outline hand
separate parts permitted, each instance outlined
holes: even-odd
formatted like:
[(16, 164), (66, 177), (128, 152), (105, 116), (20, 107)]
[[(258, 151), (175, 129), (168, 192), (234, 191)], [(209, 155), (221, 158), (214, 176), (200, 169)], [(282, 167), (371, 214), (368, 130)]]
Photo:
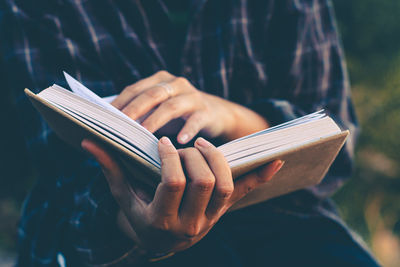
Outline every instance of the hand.
[(201, 131), (203, 135), (210, 138), (221, 137), (226, 140), (231, 140), (267, 128), (269, 124), (260, 115), (242, 106), (218, 97), (203, 92), (198, 90), (186, 79), (182, 77), (176, 77), (165, 71), (160, 71), (152, 76), (127, 87), (121, 93), (111, 104), (135, 120), (141, 118), (150, 112), (150, 114), (141, 124), (150, 131), (155, 132), (173, 119), (182, 118), (186, 121), (177, 136), (178, 143), (186, 144)]
[(159, 143), (159, 152), (162, 164), (161, 170), (162, 174), (161, 182), (157, 187), (152, 201), (145, 201), (146, 197), (142, 197), (137, 188), (132, 188), (128, 182), (125, 175), (117, 162), (113, 160), (105, 150), (91, 141), (86, 140), (82, 141), (82, 147), (94, 156), (101, 166), (106, 177), (112, 193), (121, 208), (118, 224), (122, 230), (135, 241), (137, 245), (148, 251), (155, 253), (164, 253), (180, 251), (188, 248), (202, 239), (225, 212), (235, 203), (253, 189), (268, 181), (284, 164), (280, 161), (275, 161), (233, 181), (229, 166), (222, 154), (211, 143), (201, 138), (197, 139), (194, 147), (177, 151), (168, 138), (162, 137)]

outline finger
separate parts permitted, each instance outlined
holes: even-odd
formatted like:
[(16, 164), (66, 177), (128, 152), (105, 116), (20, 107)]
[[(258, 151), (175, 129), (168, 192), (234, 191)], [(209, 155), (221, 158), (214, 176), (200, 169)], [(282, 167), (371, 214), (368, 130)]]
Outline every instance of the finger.
[(183, 94), (190, 92), (195, 92), (194, 88), (187, 79), (182, 77), (178, 77), (173, 79), (168, 82), (157, 83), (150, 88), (143, 90), (134, 97), (134, 99), (121, 110), (131, 118), (135, 120), (145, 115), (154, 108), (168, 99), (178, 95)]
[(142, 126), (151, 132), (155, 132), (156, 131), (165, 125), (170, 121), (177, 118), (182, 117), (191, 112), (196, 108), (194, 101), (190, 94), (185, 94), (172, 98), (167, 101), (163, 103), (148, 117), (142, 122)]
[(232, 176), (230, 168), (225, 158), (221, 152), (213, 145), (209, 142), (202, 138), (198, 138), (195, 143), (196, 148), (200, 151), (208, 163), (215, 177), (215, 185), (213, 193), (210, 201), (207, 208), (206, 213), (207, 217), (210, 218), (219, 217), (222, 211), (226, 210), (228, 208), (226, 204), (227, 204), (234, 190), (234, 185)]
[(111, 104), (117, 108), (121, 110), (128, 104), (138, 95), (143, 91), (149, 88), (153, 87), (157, 84), (163, 82), (168, 82), (172, 81), (175, 77), (171, 74), (166, 71), (160, 71), (147, 78), (141, 80), (125, 88), (117, 97)]
[(181, 209), (180, 216), (184, 222), (189, 223), (196, 220), (205, 214), (205, 211), (208, 205), (215, 183), (215, 178), (206, 161), (200, 152), (195, 148), (187, 148), (189, 149), (180, 150), (179, 153), (184, 164), (187, 176), (188, 182)]
[(185, 188), (186, 180), (182, 168), (179, 155), (177, 151), (171, 142), (166, 136), (160, 139), (158, 147), (161, 161), (161, 166), (162, 178), (161, 182), (158, 186), (152, 203), (150, 205), (156, 216), (167, 217), (177, 217), (179, 208)]
[(96, 160), (100, 165), (106, 178), (110, 188), (112, 194), (117, 201), (122, 206), (129, 206), (131, 195), (131, 191), (128, 189), (130, 185), (126, 183), (125, 178), (123, 172), (116, 161), (108, 154), (104, 148), (90, 140), (84, 139), (81, 144), (82, 148), (91, 154)]
[(271, 180), (274, 175), (280, 170), (284, 163), (284, 162), (280, 160), (276, 160), (272, 162), (257, 169), (242, 177), (235, 179), (234, 186), (234, 191), (229, 201), (231, 206), (232, 205), (251, 191), (261, 185)]
[(121, 110), (132, 119), (137, 119), (147, 114), (151, 110), (163, 102), (175, 95), (180, 93), (176, 90), (168, 90), (163, 86), (168, 86), (166, 85), (162, 86), (161, 84), (157, 84), (152, 87), (142, 91), (127, 105)]
[(193, 113), (186, 121), (184, 125), (179, 133), (177, 137), (177, 141), (181, 144), (185, 144), (192, 140), (205, 126), (206, 124), (207, 116), (202, 112), (198, 111), (198, 112)]

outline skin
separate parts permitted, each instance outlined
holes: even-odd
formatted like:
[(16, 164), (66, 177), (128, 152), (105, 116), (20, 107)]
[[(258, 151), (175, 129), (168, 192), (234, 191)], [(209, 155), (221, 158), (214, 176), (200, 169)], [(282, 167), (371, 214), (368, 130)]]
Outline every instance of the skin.
[[(117, 108), (121, 110), (130, 117), (135, 120), (141, 118), (154, 108), (155, 110), (141, 123), (144, 127), (153, 133), (161, 128), (173, 119), (182, 118), (185, 120), (185, 124), (177, 135), (177, 141), (184, 145), (192, 139), (201, 131), (202, 135), (208, 138), (212, 138), (219, 137), (227, 141), (231, 140), (265, 129), (269, 127), (268, 122), (261, 116), (253, 111), (242, 106), (219, 97), (208, 94), (198, 90), (185, 78), (181, 77), (176, 77), (165, 71), (160, 71), (151, 76), (125, 88), (117, 98), (111, 103)], [(173, 92), (169, 93), (160, 83), (168, 83)]]
[[(89, 140), (82, 140), (82, 147), (93, 156), (100, 164), (110, 187), (112, 193), (121, 208), (117, 220), (118, 226), (144, 250), (153, 253), (164, 253), (181, 251), (190, 247), (202, 239), (230, 207), (252, 190), (270, 180), (284, 163), (278, 160), (257, 169), (243, 176), (233, 180), (229, 166), (221, 152), (213, 145), (203, 138), (197, 138), (194, 147), (177, 150), (166, 136), (157, 143), (161, 162), (161, 183), (157, 186), (153, 199), (137, 186), (131, 186), (128, 180), (133, 181), (134, 177), (128, 177), (118, 162), (101, 146)], [(151, 131), (156, 131), (173, 119), (184, 118), (185, 122), (177, 137), (179, 143), (188, 143), (199, 131), (209, 137), (222, 137), (228, 141), (266, 128), (268, 124), (261, 116), (246, 108), (225, 100), (199, 91), (183, 78), (177, 78), (164, 71), (129, 86), (112, 103), (133, 119), (137, 119), (155, 109), (141, 124)], [(157, 85), (162, 82), (167, 82), (173, 89), (171, 94), (163, 87)]]

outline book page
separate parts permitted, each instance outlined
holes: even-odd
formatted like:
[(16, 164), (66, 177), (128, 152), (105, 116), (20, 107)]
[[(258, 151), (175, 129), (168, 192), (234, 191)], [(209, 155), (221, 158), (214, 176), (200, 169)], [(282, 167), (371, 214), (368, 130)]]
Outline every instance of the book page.
[(126, 118), (133, 121), (138, 125), (143, 128), (141, 124), (155, 109), (150, 110), (148, 113), (141, 117), (136, 120), (131, 119), (131, 118), (110, 104), (118, 95), (113, 95), (102, 98), (100, 97), (70, 75), (64, 71), (63, 72), (67, 82), (70, 87), (71, 91), (83, 98), (90, 101), (118, 115)]
[(144, 159), (151, 164), (160, 169), (160, 163), (156, 161), (151, 157), (142, 151), (131, 142), (129, 142), (128, 138), (123, 138), (123, 134), (117, 131), (113, 128), (108, 126), (108, 125), (95, 120), (95, 119), (87, 117), (83, 114), (69, 109), (63, 106), (51, 101), (51, 103), (57, 107), (75, 118), (104, 135), (123, 146), (129, 150), (132, 151)]
[(108, 103), (112, 103), (110, 102), (114, 101), (114, 99), (119, 95), (110, 95), (112, 96), (103, 97), (102, 100)]
[(267, 133), (277, 131), (283, 129), (292, 127), (296, 125), (300, 125), (308, 122), (318, 120), (324, 118), (326, 115), (323, 110), (319, 110), (319, 111), (300, 117), (269, 128), (260, 131), (240, 138), (231, 141), (223, 145), (220, 147), (237, 142), (257, 136), (267, 134)]
[(95, 124), (101, 124), (103, 128), (106, 128), (120, 138), (125, 140), (136, 146), (149, 155), (155, 162), (159, 163), (158, 151), (157, 146), (158, 139), (143, 127), (142, 126), (138, 127), (136, 122), (130, 119), (129, 120), (112, 112), (93, 102), (59, 86), (53, 84), (53, 86), (44, 90), (37, 95), (41, 97), (45, 100), (59, 105), (70, 110)]
[(64, 70), (64, 75), (69, 86), (72, 91), (73, 92), (81, 97), (86, 99), (114, 113), (121, 115), (121, 114), (127, 116), (113, 106), (108, 102), (105, 101), (100, 97), (75, 79), (67, 73)]
[(125, 118), (134, 122), (137, 126), (146, 130), (140, 123), (151, 114), (155, 110), (152, 110), (137, 120), (136, 121), (132, 119), (128, 116), (110, 104), (118, 95), (114, 95), (102, 98), (100, 97), (70, 75), (64, 71), (63, 73), (70, 88), (74, 93), (83, 98), (104, 108), (117, 115)]

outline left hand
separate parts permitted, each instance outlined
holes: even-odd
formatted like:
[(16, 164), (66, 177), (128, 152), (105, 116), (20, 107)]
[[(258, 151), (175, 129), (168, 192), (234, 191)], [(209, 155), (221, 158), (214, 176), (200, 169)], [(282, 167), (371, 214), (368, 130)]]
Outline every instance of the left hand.
[(182, 118), (186, 121), (177, 136), (178, 143), (185, 144), (191, 140), (201, 131), (206, 137), (210, 138), (221, 137), (226, 140), (230, 140), (267, 128), (269, 124), (261, 116), (250, 110), (244, 107), (216, 96), (211, 95), (198, 90), (186, 79), (182, 77), (176, 77), (165, 71), (160, 71), (151, 76), (125, 88), (117, 98), (111, 103), (116, 107), (133, 119), (136, 120), (154, 110), (141, 124), (151, 132), (155, 132), (172, 120), (178, 118)]
[(140, 248), (152, 254), (176, 252), (187, 249), (201, 240), (212, 228), (227, 211), (228, 209), (251, 191), (269, 181), (282, 166), (283, 162), (278, 160), (260, 167), (237, 179), (233, 180), (229, 166), (222, 153), (209, 142), (202, 138), (198, 138), (194, 147), (176, 150), (168, 138), (162, 137), (157, 145), (161, 161), (161, 180), (156, 189), (153, 197), (137, 184), (131, 182), (135, 181), (134, 173), (126, 173), (118, 161), (109, 154), (102, 146), (88, 140), (82, 141), (82, 147), (94, 156), (101, 166), (109, 185), (110, 190), (120, 207), (117, 220), (118, 225), (123, 233), (134, 240)]

